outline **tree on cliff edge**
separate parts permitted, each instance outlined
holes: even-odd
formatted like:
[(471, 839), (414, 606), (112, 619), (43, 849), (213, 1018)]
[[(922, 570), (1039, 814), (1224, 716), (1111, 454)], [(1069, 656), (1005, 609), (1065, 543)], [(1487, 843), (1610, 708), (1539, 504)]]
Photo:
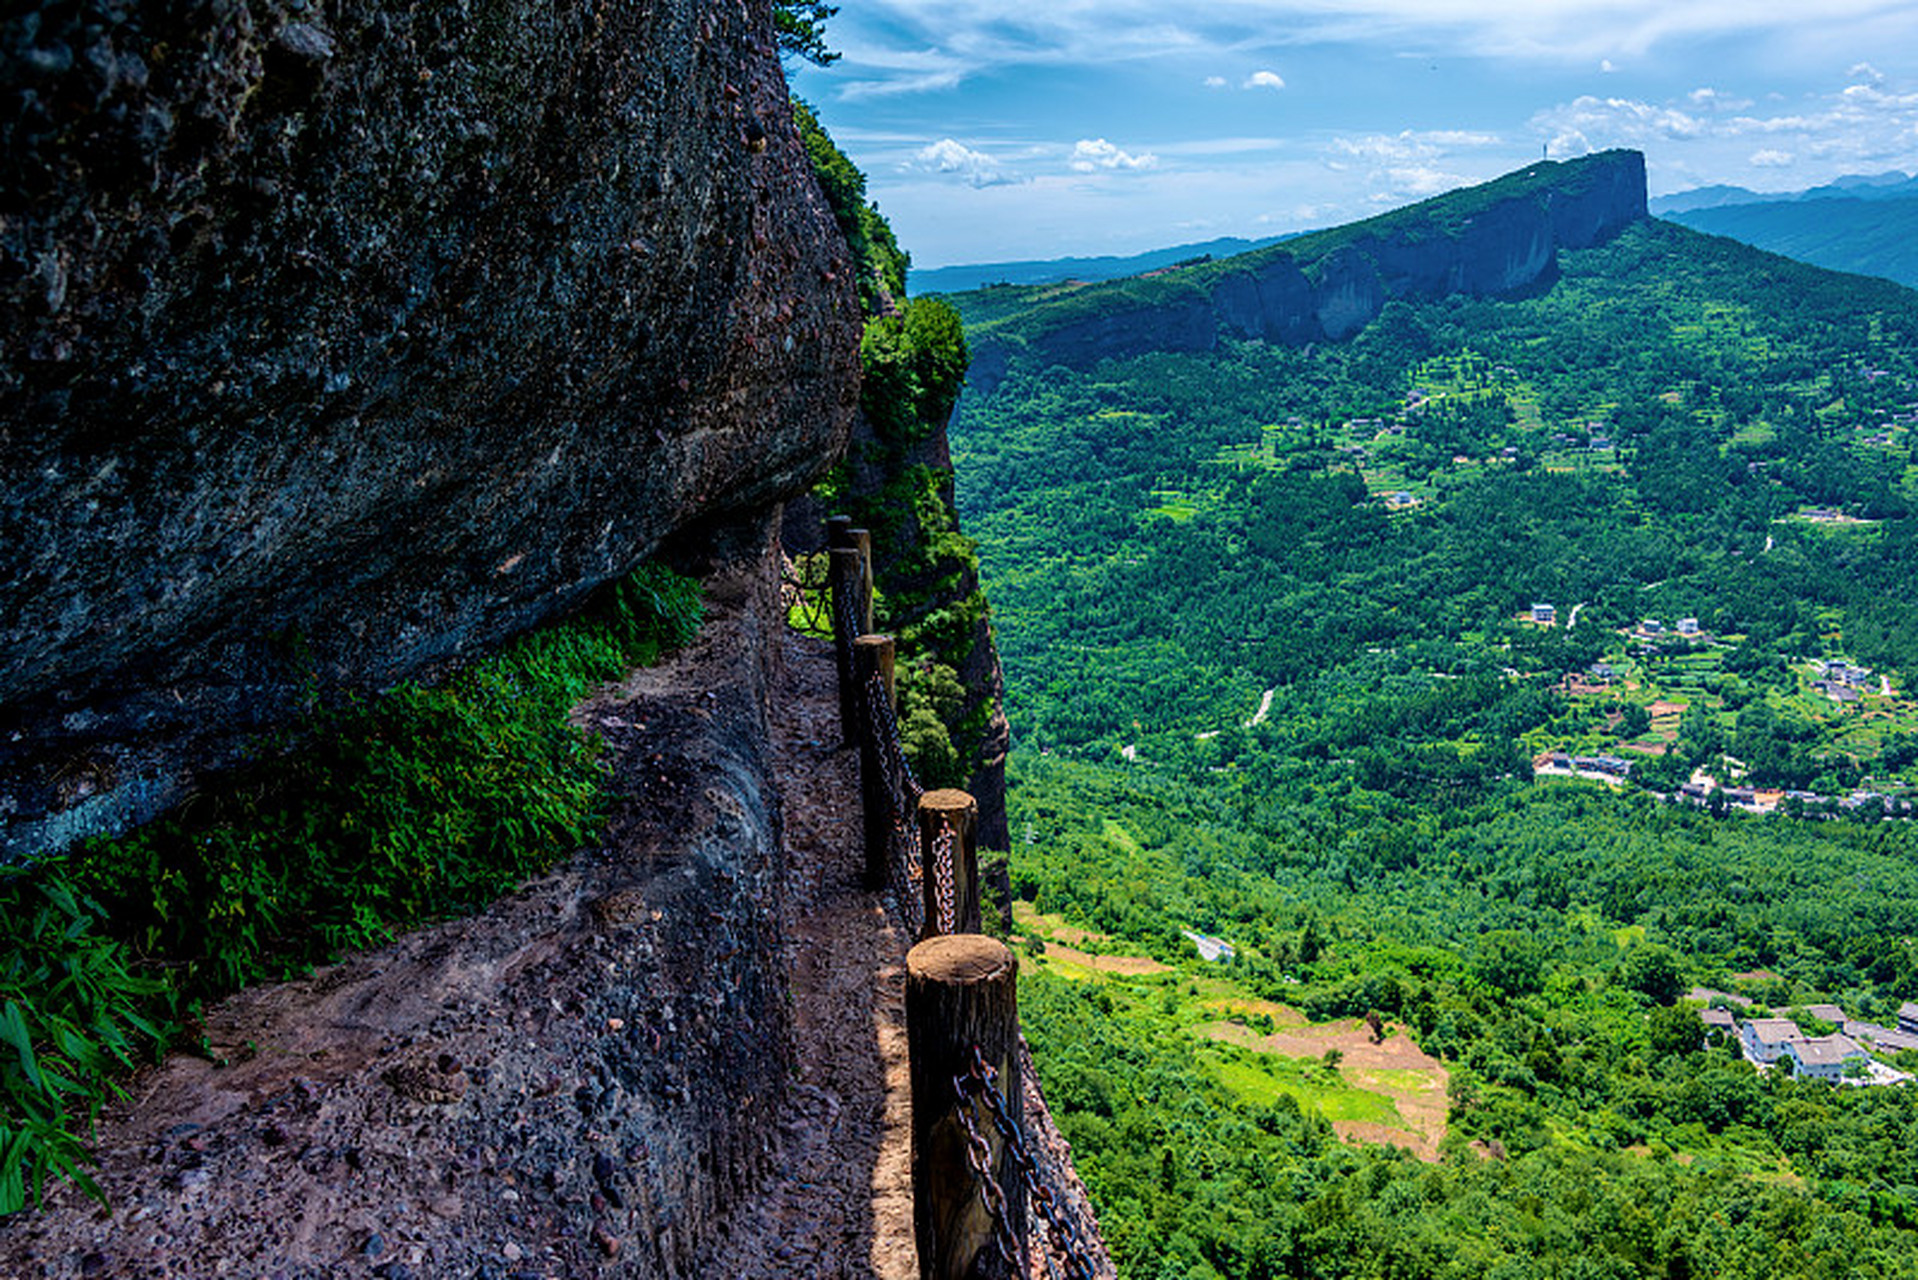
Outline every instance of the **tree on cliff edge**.
[(820, 0), (775, 0), (773, 13), (778, 46), (782, 56), (795, 56), (823, 67), (838, 59), (841, 54), (827, 49), (824, 40), (824, 22), (838, 12), (837, 6), (829, 5)]

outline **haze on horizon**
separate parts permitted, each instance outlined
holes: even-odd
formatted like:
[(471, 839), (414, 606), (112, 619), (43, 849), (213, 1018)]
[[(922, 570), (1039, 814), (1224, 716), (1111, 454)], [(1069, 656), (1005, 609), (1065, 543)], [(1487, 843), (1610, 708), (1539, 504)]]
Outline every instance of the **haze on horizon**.
[(1508, 172), (1545, 155), (1560, 160), (1619, 145), (1645, 151), (1653, 196), (1719, 183), (1784, 192), (1850, 175), (1918, 170), (1918, 8), (1903, 0), (1539, 0), (1523, 9), (1479, 0), (1199, 0), (1171, 7), (1132, 0), (985, 1), (954, 7), (917, 0), (850, 0), (828, 24), (828, 43), (844, 56), (828, 68), (792, 68), (793, 85), (869, 178), (869, 190), (921, 267), (1072, 255), (1121, 254), (1229, 235), (1256, 237), (1339, 224)]

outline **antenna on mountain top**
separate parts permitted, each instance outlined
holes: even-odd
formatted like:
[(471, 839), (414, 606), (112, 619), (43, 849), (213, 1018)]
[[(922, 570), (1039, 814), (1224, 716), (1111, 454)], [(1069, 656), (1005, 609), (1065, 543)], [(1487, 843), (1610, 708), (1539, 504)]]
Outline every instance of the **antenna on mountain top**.
[(1543, 142), (1541, 145), (1541, 156), (1542, 160), (1549, 158), (1549, 142)]

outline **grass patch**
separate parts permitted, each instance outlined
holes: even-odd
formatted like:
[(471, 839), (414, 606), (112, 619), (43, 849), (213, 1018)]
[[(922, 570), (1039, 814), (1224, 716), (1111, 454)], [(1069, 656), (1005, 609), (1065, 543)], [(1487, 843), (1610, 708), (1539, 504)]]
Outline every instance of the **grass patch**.
[(316, 714), (293, 751), (282, 750), (220, 780), (164, 819), (112, 840), (0, 874), (0, 1195), (0, 1214), (40, 1197), (48, 1180), (70, 1177), (93, 1196), (100, 1192), (84, 1175), (85, 1141), (121, 1070), (161, 1052), (203, 1000), (261, 980), (284, 978), (347, 950), (384, 942), (399, 929), (476, 908), (595, 837), (605, 812), (598, 742), (567, 722), (572, 707), (590, 691), (690, 639), (703, 616), (697, 583), (646, 565), (598, 595), (579, 616), (527, 635), (433, 687), (406, 683), (389, 694)]
[(1328, 1121), (1378, 1124), (1404, 1128), (1406, 1122), (1391, 1101), (1381, 1095), (1351, 1086), (1317, 1061), (1262, 1055), (1249, 1061), (1239, 1056), (1207, 1051), (1200, 1056), (1217, 1080), (1242, 1101), (1258, 1107), (1268, 1107), (1282, 1094), (1292, 1097), (1303, 1110), (1315, 1111)]

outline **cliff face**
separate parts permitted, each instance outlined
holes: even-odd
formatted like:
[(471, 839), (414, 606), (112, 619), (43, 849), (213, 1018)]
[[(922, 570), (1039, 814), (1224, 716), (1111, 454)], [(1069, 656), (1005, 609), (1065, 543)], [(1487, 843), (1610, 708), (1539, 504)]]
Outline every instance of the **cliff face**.
[(857, 384), (857, 314), (845, 252), (794, 133), (765, 8), (730, 0), (681, 0), (651, 6), (487, 0), (396, 7), (358, 0), (271, 10), (206, 0), (173, 6), (47, 5), (9, 20), (0, 102), (0, 474), (0, 540), (16, 557), (0, 589), (0, 849), (25, 853), (147, 816), (244, 743), (322, 701), (433, 671), (571, 605), (691, 523), (766, 506), (807, 484), (844, 444)]
[[(1023, 355), (1039, 364), (1084, 367), (1101, 358), (1124, 358), (1152, 351), (1204, 351), (1226, 337), (1296, 345), (1351, 337), (1394, 299), (1435, 299), (1458, 293), (1490, 297), (1519, 291), (1550, 279), (1560, 250), (1591, 247), (1646, 216), (1645, 162), (1638, 152), (1614, 151), (1563, 164), (1543, 163), (1479, 189), (1437, 199), (1351, 228), (1251, 253), (1191, 272), (1189, 285), (1174, 274), (1156, 297), (1089, 288), (1049, 319), (1040, 307), (1026, 333)], [(1019, 344), (991, 334), (978, 340), (970, 387), (988, 393), (1020, 350)]]
[[(792, 555), (823, 551), (823, 519), (843, 512), (868, 525), (874, 538), (876, 575), (884, 616), (879, 624), (914, 639), (921, 656), (947, 665), (961, 694), (947, 716), (958, 728), (951, 736), (958, 777), (930, 779), (930, 783), (962, 785), (978, 802), (977, 840), (984, 849), (1009, 849), (1005, 770), (1011, 735), (1003, 709), (1004, 677), (971, 543), (959, 537), (947, 422), (939, 421), (924, 439), (905, 444), (887, 440), (864, 414), (857, 415), (836, 501), (827, 504), (810, 495), (786, 506), (781, 542)], [(903, 682), (911, 683), (914, 673), (902, 672)]]

